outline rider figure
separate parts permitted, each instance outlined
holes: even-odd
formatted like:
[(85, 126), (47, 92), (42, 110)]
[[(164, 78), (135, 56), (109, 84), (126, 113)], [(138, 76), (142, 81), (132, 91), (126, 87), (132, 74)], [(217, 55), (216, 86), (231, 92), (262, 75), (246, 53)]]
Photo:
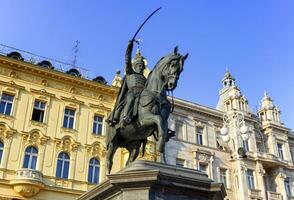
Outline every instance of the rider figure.
[(125, 59), (125, 63), (126, 83), (128, 88), (128, 92), (126, 94), (125, 101), (126, 101), (123, 112), (123, 126), (124, 126), (130, 123), (133, 117), (137, 113), (133, 113), (134, 108), (135, 104), (135, 102), (144, 88), (146, 81), (146, 77), (142, 74), (144, 73), (145, 65), (143, 58), (140, 53), (139, 48), (136, 54), (136, 56), (133, 62), (133, 66), (132, 67), (131, 57), (133, 46), (133, 41), (129, 41), (128, 47), (126, 51)]
[[(140, 53), (139, 49), (137, 50), (136, 55), (132, 64), (132, 53), (134, 40), (129, 41), (125, 56), (125, 72), (126, 74), (119, 94), (118, 95), (116, 106), (111, 117), (109, 119), (109, 123), (113, 126), (120, 122), (121, 127), (123, 128), (131, 122), (133, 118), (137, 113), (137, 108), (139, 96), (145, 86), (146, 80), (145, 76), (143, 74), (145, 67), (144, 60)], [(123, 119), (120, 119), (121, 115)], [(122, 111), (122, 115), (121, 114)]]

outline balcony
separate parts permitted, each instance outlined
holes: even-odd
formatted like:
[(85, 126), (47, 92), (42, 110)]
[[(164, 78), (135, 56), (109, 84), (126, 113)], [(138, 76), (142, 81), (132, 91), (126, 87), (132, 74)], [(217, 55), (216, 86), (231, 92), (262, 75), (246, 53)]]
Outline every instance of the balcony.
[(253, 189), (249, 190), (248, 191), (249, 197), (253, 199), (262, 199), (261, 192), (261, 190)]
[(24, 197), (31, 197), (35, 195), (44, 187), (43, 180), (43, 176), (42, 172), (36, 170), (30, 169), (21, 169), (16, 171), (15, 179), (11, 181), (11, 185), (13, 185), (15, 191)]
[(271, 191), (267, 191), (268, 200), (282, 200), (282, 195), (279, 193)]

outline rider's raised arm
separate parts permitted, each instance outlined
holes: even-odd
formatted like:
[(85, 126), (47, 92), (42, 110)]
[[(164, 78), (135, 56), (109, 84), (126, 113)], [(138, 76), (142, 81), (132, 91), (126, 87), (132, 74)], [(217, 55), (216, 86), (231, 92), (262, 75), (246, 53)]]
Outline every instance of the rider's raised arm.
[(135, 71), (133, 71), (131, 59), (133, 47), (133, 40), (130, 40), (128, 43), (128, 45), (125, 56), (125, 70), (126, 74), (131, 74)]

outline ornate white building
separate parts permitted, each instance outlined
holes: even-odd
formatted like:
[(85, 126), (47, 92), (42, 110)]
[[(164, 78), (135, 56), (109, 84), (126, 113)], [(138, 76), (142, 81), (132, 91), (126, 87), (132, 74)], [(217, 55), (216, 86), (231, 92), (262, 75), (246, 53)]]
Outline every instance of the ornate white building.
[[(249, 107), (247, 100), (240, 90), (231, 74), (227, 71), (222, 81), (223, 87), (219, 93), (219, 100), (216, 109), (179, 99), (175, 99), (175, 110), (170, 120), (171, 128), (175, 128), (177, 136), (169, 141), (167, 144), (168, 163), (175, 164), (181, 166), (200, 170), (206, 173), (212, 179), (219, 182), (223, 182), (227, 191), (227, 199), (242, 199), (240, 200), (253, 199), (273, 200), (280, 199), (293, 199), (294, 192), (293, 188), (294, 174), (293, 158), (294, 146), (294, 136), (290, 129), (284, 126), (280, 118), (280, 111), (266, 92), (261, 101), (261, 105), (257, 113), (253, 113)], [(224, 121), (226, 121), (225, 135), (221, 132), (224, 125)], [(243, 131), (247, 132), (248, 140), (243, 140), (244, 136)], [(244, 156), (243, 148), (247, 152)], [(241, 127), (245, 124), (246, 127)]]

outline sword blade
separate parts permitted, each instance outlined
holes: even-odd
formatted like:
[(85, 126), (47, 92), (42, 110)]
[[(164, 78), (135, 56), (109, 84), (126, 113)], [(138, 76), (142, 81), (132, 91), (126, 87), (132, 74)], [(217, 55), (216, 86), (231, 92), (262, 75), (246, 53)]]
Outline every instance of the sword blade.
[(135, 38), (141, 29), (144, 25), (156, 12), (162, 8), (163, 7), (160, 7), (158, 8), (149, 15), (141, 25), (136, 32), (133, 37), (132, 40), (133, 42), (135, 39)]

